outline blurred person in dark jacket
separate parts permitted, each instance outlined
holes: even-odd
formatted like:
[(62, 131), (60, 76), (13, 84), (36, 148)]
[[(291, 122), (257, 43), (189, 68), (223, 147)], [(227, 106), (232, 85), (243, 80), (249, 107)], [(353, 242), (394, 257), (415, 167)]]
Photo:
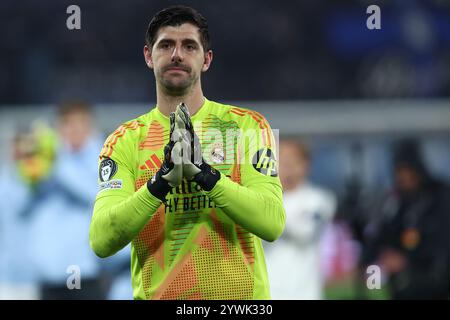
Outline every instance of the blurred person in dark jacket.
[(449, 186), (432, 176), (426, 166), (421, 155), (418, 144), (413, 140), (403, 140), (394, 149), (394, 177), (395, 185), (393, 190), (382, 205), (380, 218), (377, 225), (369, 235), (370, 252), (366, 261), (377, 261), (382, 270), (386, 275), (390, 294), (392, 299), (445, 299), (449, 298), (450, 270), (450, 191)]

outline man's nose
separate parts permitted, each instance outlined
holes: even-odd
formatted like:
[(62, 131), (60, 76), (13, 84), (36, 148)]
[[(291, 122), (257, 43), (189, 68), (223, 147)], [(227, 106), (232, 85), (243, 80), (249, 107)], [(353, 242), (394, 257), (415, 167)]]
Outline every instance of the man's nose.
[(176, 45), (174, 48), (172, 55), (172, 57), (171, 57), (173, 62), (179, 62), (183, 61), (183, 57), (181, 47), (180, 45)]

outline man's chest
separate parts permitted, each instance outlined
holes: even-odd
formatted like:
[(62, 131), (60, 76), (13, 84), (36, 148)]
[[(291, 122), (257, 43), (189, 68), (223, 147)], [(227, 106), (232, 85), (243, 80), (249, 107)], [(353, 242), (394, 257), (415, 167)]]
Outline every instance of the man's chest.
[[(200, 142), (203, 159), (209, 164), (226, 176), (231, 176), (233, 170), (239, 163), (239, 153), (241, 150), (239, 140), (241, 134), (237, 124), (233, 125), (228, 121), (221, 121), (217, 120), (211, 124), (208, 119), (196, 127), (196, 133)], [(135, 146), (135, 154), (134, 173), (136, 191), (157, 172), (163, 163), (164, 157), (164, 149), (170, 138), (170, 132), (154, 120), (149, 126), (142, 131)], [(195, 191), (191, 185), (187, 184), (179, 187), (182, 193), (190, 193)]]

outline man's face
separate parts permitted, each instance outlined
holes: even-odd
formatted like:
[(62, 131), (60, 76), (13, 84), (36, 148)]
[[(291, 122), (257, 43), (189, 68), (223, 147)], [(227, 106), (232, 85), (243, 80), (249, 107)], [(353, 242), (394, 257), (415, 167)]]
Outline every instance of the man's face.
[(399, 165), (395, 170), (395, 176), (396, 184), (399, 190), (406, 193), (413, 192), (419, 189), (420, 183), (420, 178), (417, 172), (413, 169), (405, 165)]
[(298, 185), (306, 179), (309, 164), (308, 162), (299, 150), (299, 147), (294, 143), (290, 141), (283, 141), (280, 143), (279, 160), (279, 169), (280, 179), (284, 190), (287, 191), (295, 189)]
[(189, 23), (185, 23), (179, 26), (166, 26), (159, 29), (155, 42), (152, 48), (144, 47), (144, 54), (147, 65), (154, 70), (155, 77), (157, 82), (166, 93), (173, 96), (180, 96), (185, 94), (198, 82), (201, 72), (207, 71), (212, 59), (212, 51), (204, 52), (200, 39), (200, 34), (197, 27)]
[(92, 120), (90, 114), (83, 112), (72, 112), (62, 117), (59, 122), (59, 132), (64, 141), (74, 150), (78, 150), (82, 148), (84, 144), (87, 140), (92, 131)]

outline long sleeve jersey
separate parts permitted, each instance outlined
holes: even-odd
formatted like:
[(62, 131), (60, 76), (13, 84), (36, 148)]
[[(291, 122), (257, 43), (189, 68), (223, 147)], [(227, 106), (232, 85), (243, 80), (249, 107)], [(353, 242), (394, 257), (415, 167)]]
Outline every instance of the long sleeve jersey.
[(210, 101), (205, 98), (204, 104), (192, 118), (195, 130), (200, 140), (204, 160), (222, 173), (220, 179), (211, 191), (204, 191), (195, 182), (184, 179), (181, 185), (171, 190), (163, 203), (149, 192), (145, 183), (159, 170), (163, 160), (163, 150), (170, 138), (169, 119), (156, 107), (148, 113), (122, 125), (108, 137), (101, 152), (99, 162), (99, 192), (96, 199), (90, 229), (90, 244), (95, 253), (102, 257), (110, 256), (131, 242), (131, 269), (134, 299), (270, 299), (268, 278), (261, 239), (272, 242), (282, 234), (285, 223), (285, 213), (282, 201), (282, 190), (277, 171), (276, 146), (272, 130), (263, 116), (256, 112)]

